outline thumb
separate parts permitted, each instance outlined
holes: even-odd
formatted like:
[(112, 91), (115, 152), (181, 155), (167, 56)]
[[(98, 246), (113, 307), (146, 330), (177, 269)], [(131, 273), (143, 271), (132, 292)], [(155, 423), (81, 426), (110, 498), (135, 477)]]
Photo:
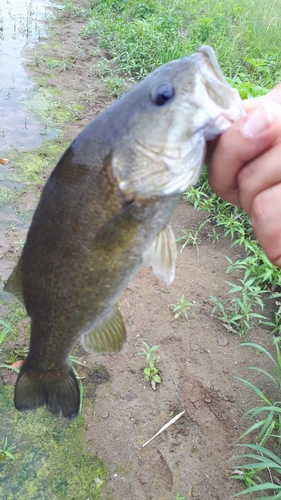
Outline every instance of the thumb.
[(269, 101), (263, 101), (254, 111), (234, 122), (219, 138), (215, 148), (207, 163), (209, 166), (209, 180), (212, 190), (218, 195), (227, 201), (237, 205), (241, 205), (239, 193), (238, 174), (244, 166), (271, 147), (279, 138), (281, 134), (281, 107), (277, 102)]

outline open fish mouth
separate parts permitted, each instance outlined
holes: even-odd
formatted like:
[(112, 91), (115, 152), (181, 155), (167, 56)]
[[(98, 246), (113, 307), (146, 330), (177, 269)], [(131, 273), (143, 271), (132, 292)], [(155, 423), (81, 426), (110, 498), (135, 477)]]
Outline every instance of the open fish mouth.
[[(246, 113), (238, 92), (237, 90), (229, 86), (221, 70), (217, 60), (215, 54), (211, 48), (207, 46), (201, 46), (193, 56), (197, 58), (198, 70), (195, 76), (195, 84), (193, 92), (189, 97), (189, 102), (202, 108), (209, 114), (211, 120), (206, 129), (206, 140), (210, 140), (223, 131), (234, 121)], [(216, 132), (212, 135), (210, 132), (212, 126)], [(209, 131), (210, 137), (208, 137), (207, 128)]]
[(214, 74), (217, 80), (221, 81), (224, 85), (228, 85), (219, 65), (216, 57), (214, 53), (213, 49), (206, 45), (202, 45), (202, 46), (198, 48), (194, 56), (203, 54), (204, 62), (204, 63), (208, 69), (208, 71)]

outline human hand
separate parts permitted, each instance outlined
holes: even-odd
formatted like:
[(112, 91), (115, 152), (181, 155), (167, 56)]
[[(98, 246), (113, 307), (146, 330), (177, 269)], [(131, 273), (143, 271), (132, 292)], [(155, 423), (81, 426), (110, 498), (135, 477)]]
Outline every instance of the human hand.
[(281, 267), (281, 83), (265, 96), (244, 101), (247, 115), (236, 121), (215, 141), (208, 145), (207, 164), (209, 168), (209, 180), (212, 190), (223, 199), (244, 209), (251, 219), (254, 232), (269, 259), (276, 265)]

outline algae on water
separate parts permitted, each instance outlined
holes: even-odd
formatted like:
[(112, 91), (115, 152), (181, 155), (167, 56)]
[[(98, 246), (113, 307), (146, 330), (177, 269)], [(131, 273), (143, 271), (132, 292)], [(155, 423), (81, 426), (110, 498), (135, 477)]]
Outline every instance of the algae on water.
[(7, 202), (12, 201), (15, 195), (15, 192), (8, 188), (4, 186), (0, 186), (0, 207), (1, 207), (7, 203)]
[(9, 445), (14, 446), (13, 453), (15, 460), (8, 459), (0, 463), (0, 498), (7, 500), (84, 500), (88, 499), (97, 500), (100, 494), (100, 488), (106, 478), (106, 470), (101, 460), (95, 455), (86, 450), (83, 438), (84, 430), (84, 420), (81, 416), (74, 420), (66, 423), (59, 418), (55, 418), (44, 409), (40, 408), (34, 412), (20, 413), (13, 407), (13, 386), (0, 386), (0, 413), (1, 417), (0, 438), (1, 444), (7, 436)]

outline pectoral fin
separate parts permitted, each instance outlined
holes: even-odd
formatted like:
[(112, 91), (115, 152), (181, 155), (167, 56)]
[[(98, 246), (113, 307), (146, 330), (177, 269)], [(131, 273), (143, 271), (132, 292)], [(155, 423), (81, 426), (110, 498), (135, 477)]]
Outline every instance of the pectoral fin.
[(23, 297), (21, 281), (20, 270), (20, 261), (14, 269), (11, 275), (5, 285), (4, 290), (4, 291), (9, 293), (13, 295), (24, 305), (24, 301)]
[(85, 350), (91, 353), (111, 353), (120, 351), (126, 339), (126, 331), (120, 311), (116, 306), (110, 314), (105, 318), (90, 332), (82, 336), (82, 343)]
[(158, 278), (165, 282), (166, 284), (170, 284), (173, 280), (175, 276), (176, 251), (176, 247), (174, 235), (171, 228), (168, 224), (165, 228), (158, 233), (153, 242), (151, 247), (144, 253), (143, 257), (143, 261), (146, 266), (151, 266), (153, 270), (154, 275)]

